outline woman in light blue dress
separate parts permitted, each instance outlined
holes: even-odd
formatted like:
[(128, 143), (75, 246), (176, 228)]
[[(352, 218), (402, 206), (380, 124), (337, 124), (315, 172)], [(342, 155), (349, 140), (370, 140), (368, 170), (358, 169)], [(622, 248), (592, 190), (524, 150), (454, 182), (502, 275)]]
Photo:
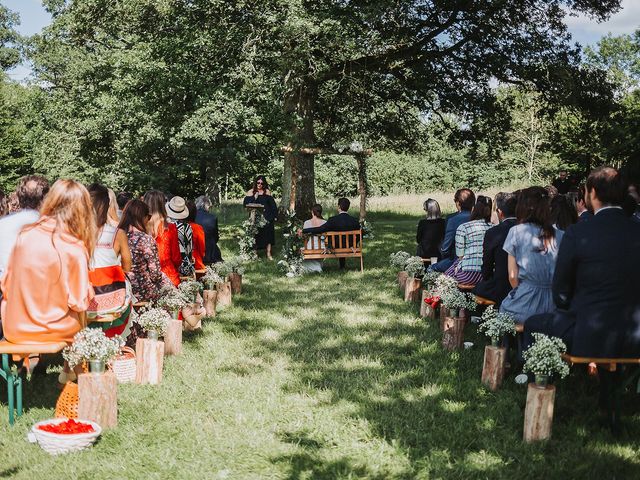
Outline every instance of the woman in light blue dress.
[(509, 282), (513, 288), (501, 305), (500, 311), (511, 314), (518, 323), (524, 323), (531, 315), (552, 312), (555, 307), (552, 296), (552, 282), (559, 245), (562, 239), (563, 232), (555, 229), (551, 224), (550, 199), (546, 190), (541, 187), (531, 187), (520, 191), (516, 212), (518, 223), (509, 232), (503, 246), (508, 255)]

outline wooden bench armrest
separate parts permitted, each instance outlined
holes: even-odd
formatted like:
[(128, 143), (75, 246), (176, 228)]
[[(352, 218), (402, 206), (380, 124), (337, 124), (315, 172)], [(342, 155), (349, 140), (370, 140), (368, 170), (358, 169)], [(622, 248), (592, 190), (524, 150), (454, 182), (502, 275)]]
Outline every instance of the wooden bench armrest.
[(480, 296), (476, 295), (475, 296), (475, 302), (479, 305), (484, 305), (488, 306), (492, 305), (496, 305), (496, 302)]
[(18, 344), (9, 342), (3, 339), (0, 343), (0, 354), (14, 354), (18, 355), (41, 354), (50, 354), (57, 353), (64, 349), (67, 345), (67, 342), (55, 342), (35, 344)]
[(458, 289), (464, 291), (470, 291), (474, 289), (475, 287), (475, 285), (465, 284), (458, 284)]
[(591, 363), (600, 364), (640, 364), (640, 358), (608, 358), (586, 357), (582, 357), (570, 355), (565, 353), (566, 354), (562, 354), (562, 358), (569, 363), (578, 364), (587, 364)]

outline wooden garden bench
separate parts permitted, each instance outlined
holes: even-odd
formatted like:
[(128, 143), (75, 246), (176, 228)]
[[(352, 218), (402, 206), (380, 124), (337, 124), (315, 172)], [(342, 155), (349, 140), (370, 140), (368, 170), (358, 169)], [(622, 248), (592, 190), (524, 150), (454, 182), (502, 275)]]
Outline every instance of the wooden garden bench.
[(462, 291), (469, 292), (475, 288), (475, 285), (467, 284), (463, 284), (459, 283), (458, 285), (458, 289)]
[(487, 306), (496, 305), (496, 302), (486, 298), (476, 295), (475, 296), (475, 301), (478, 305)]
[[(606, 401), (606, 408), (611, 430), (615, 433), (619, 432), (620, 426), (621, 406), (620, 406), (622, 394), (632, 382), (637, 382), (640, 377), (640, 367), (625, 378), (621, 375), (615, 375), (612, 382), (605, 388), (605, 383), (601, 380), (600, 384), (601, 388), (601, 400)], [(628, 365), (640, 365), (640, 358), (606, 358), (584, 357), (576, 356), (568, 354), (562, 354), (562, 359), (571, 365), (576, 364), (594, 364), (603, 368), (612, 373), (617, 371), (619, 364), (623, 368)]]
[(9, 424), (14, 425), (14, 410), (17, 417), (21, 416), (23, 408), (22, 379), (15, 368), (12, 369), (9, 360), (9, 355), (13, 355), (23, 357), (33, 354), (54, 354), (59, 352), (67, 346), (67, 342), (56, 342), (37, 344), (22, 344), (12, 343), (5, 340), (0, 340), (0, 353), (2, 356), (2, 367), (0, 370), (0, 375), (5, 381), (7, 385), (7, 389), (9, 416)]
[(304, 260), (323, 260), (329, 258), (360, 258), (361, 273), (363, 269), (362, 240), (362, 230), (352, 230), (354, 231), (332, 232), (327, 232), (320, 234), (316, 234), (304, 235), (303, 239), (305, 247), (307, 244), (307, 239), (314, 237), (321, 237), (324, 243), (324, 247), (321, 246), (319, 241), (311, 242), (312, 245), (318, 244), (318, 248), (306, 248), (302, 249), (303, 256)]
[(205, 269), (201, 269), (199, 270), (195, 270), (196, 280), (199, 280), (206, 274), (207, 270)]

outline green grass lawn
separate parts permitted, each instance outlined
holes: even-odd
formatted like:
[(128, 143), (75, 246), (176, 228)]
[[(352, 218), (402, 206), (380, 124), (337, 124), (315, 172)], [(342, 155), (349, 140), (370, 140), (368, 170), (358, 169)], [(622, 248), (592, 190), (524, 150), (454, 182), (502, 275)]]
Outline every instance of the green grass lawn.
[[(394, 284), (395, 274), (386, 266), (389, 253), (401, 249), (412, 250), (417, 215), (375, 211), (369, 216), (375, 228), (375, 238), (365, 244), (365, 272), (361, 275), (355, 261), (348, 262), (349, 272), (339, 272), (336, 261), (327, 261), (325, 274), (293, 279), (284, 278), (273, 263), (262, 260), (247, 268), (243, 294), (234, 299), (234, 306), (205, 323), (202, 333), (184, 337), (184, 355), (166, 359), (163, 383), (158, 386), (119, 385), (119, 427), (105, 433), (91, 450), (53, 458), (24, 439), (33, 422), (51, 417), (57, 393), (55, 372), (35, 378), (26, 386), (26, 413), (12, 428), (8, 425), (4, 391), (0, 408), (0, 478), (35, 479), (207, 478), (212, 479), (400, 478), (625, 479), (640, 478), (640, 418), (637, 396), (629, 394), (625, 400), (625, 433), (616, 440), (601, 426), (597, 411), (597, 384), (578, 369), (558, 385), (553, 438), (544, 444), (526, 445), (521, 441), (526, 388), (515, 384), (511, 373), (501, 391), (492, 394), (480, 385), (484, 341), (469, 327), (466, 337), (477, 345), (473, 349), (454, 353), (442, 351), (438, 325), (419, 319), (416, 306), (405, 304)], [(228, 256), (237, 246), (232, 237), (238, 227), (225, 227), (223, 250)], [(241, 212), (235, 206), (221, 216), (226, 225), (239, 224)]]

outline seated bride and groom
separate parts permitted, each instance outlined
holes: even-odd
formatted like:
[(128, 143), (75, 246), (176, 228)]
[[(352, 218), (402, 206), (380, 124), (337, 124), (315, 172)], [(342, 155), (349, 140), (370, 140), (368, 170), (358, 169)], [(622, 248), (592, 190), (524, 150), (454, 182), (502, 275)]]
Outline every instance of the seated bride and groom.
[[(312, 218), (304, 222), (302, 233), (314, 235), (308, 238), (304, 248), (309, 249), (326, 248), (323, 236), (314, 236), (327, 232), (360, 230), (361, 227), (358, 219), (348, 214), (350, 206), (350, 201), (346, 198), (340, 198), (338, 201), (338, 214), (331, 217), (327, 220), (323, 220), (322, 213), (323, 210), (321, 205), (317, 204), (312, 207)], [(309, 272), (322, 272), (322, 261), (318, 260), (304, 260), (305, 269)], [(345, 258), (339, 258), (340, 269), (345, 269)]]

